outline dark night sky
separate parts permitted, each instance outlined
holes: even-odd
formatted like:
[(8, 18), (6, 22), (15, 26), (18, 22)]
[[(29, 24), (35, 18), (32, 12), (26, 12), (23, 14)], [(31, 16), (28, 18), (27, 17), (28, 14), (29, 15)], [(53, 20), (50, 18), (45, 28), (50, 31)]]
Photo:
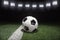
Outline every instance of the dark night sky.
[[(60, 6), (56, 7), (58, 8), (54, 8), (52, 7), (51, 9), (47, 10), (46, 8), (42, 10), (38, 9), (25, 9), (25, 8), (21, 10), (15, 9), (6, 8), (2, 7), (1, 1), (2, 2), (1, 0), (0, 3), (0, 21), (21, 21), (24, 17), (29, 15), (30, 17), (30, 15), (36, 17), (40, 23), (40, 21), (44, 22), (48, 22), (49, 20), (49, 22), (56, 21), (60, 21)], [(38, 2), (40, 1), (34, 0), (36, 1), (32, 0), (32, 2)], [(47, 0), (41, 0), (40, 2), (45, 2)], [(16, 0), (16, 2), (21, 2), (18, 0)], [(24, 0), (22, 1), (26, 2)], [(31, 0), (28, 1), (30, 2)], [(27, 1), (29, 0), (25, 0)]]

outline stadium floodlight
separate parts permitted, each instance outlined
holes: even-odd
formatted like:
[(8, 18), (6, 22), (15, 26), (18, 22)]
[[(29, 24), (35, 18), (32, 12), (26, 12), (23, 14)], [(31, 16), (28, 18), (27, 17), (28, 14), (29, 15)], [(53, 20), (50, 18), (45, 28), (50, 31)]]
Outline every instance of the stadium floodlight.
[(9, 2), (8, 1), (4, 1), (3, 4), (5, 5), (9, 5)]
[(38, 5), (34, 4), (33, 3), (32, 8), (36, 8), (37, 6)]
[(57, 5), (59, 3), (57, 1), (53, 1), (52, 4), (53, 5)]
[(46, 3), (46, 7), (50, 7), (51, 5), (51, 3)]
[(11, 7), (15, 7), (15, 3), (13, 2), (11, 2), (10, 5)]
[(25, 7), (29, 8), (30, 6), (30, 4), (25, 4)]
[(43, 4), (39, 4), (39, 7), (42, 8), (45, 6)]
[(18, 4), (18, 7), (23, 7), (23, 4)]

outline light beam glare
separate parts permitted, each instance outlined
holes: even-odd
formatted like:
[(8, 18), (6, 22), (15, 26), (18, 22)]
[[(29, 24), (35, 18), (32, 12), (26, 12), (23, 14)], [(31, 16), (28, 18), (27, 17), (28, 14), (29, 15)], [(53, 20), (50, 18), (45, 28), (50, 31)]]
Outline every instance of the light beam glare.
[(51, 5), (51, 3), (46, 3), (46, 7), (50, 7)]
[(39, 7), (42, 8), (45, 6), (43, 4), (39, 4)]
[(5, 5), (9, 5), (9, 2), (8, 1), (4, 1), (3, 4)]
[(53, 1), (52, 4), (53, 5), (57, 5), (59, 3), (57, 1)]
[(30, 4), (25, 4), (25, 7), (29, 8), (30, 6)]
[(11, 7), (15, 7), (15, 3), (13, 2), (11, 2), (10, 5)]
[(23, 4), (18, 4), (18, 7), (23, 7)]
[(34, 4), (33, 3), (32, 8), (36, 8), (37, 6), (38, 5)]

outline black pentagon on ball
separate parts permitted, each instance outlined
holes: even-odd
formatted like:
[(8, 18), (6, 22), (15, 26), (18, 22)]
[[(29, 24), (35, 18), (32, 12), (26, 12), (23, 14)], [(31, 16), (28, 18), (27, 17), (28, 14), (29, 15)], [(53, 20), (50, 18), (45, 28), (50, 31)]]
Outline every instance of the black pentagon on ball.
[(30, 29), (26, 26), (24, 27), (27, 32), (28, 30)]
[(25, 22), (27, 19), (28, 18), (24, 18), (23, 21)]
[(33, 25), (37, 24), (36, 23), (35, 20), (32, 20), (31, 23)]
[(20, 31), (26, 32), (30, 29), (26, 26), (23, 27), (25, 28)]

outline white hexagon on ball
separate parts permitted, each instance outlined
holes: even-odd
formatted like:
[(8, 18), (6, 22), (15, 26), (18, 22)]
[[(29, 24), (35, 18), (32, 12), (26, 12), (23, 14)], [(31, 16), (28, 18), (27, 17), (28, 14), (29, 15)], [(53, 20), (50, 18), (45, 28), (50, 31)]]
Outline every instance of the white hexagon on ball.
[(36, 18), (31, 16), (29, 16), (25, 17), (22, 21), (22, 25), (24, 26), (24, 30), (28, 32), (32, 32), (38, 28), (38, 22)]

